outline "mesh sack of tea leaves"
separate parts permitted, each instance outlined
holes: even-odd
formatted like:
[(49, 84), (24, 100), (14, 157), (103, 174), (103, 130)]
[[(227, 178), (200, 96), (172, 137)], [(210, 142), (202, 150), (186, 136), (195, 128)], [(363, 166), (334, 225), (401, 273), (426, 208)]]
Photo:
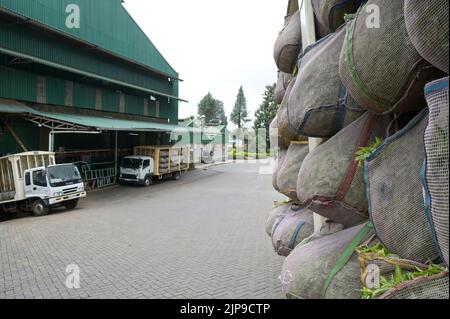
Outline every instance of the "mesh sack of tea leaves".
[(278, 74), (278, 78), (274, 94), (275, 96), (275, 101), (277, 104), (281, 104), (283, 100), (287, 88), (293, 76), (290, 74), (279, 71)]
[(367, 195), (369, 202), (370, 214), (379, 238), (389, 251), (403, 258), (420, 262), (426, 262), (430, 260), (435, 260), (438, 256), (432, 237), (429, 224), (425, 212), (425, 206), (420, 179), (420, 174), (425, 158), (425, 152), (423, 138), (428, 121), (428, 110), (423, 110), (404, 128), (384, 141), (382, 145), (367, 158), (365, 165), (365, 172), (367, 184)]
[(292, 91), (292, 87), (295, 85), (296, 78), (293, 78), (290, 82), (288, 86), (287, 90), (282, 102), (279, 106), (276, 117), (276, 121), (273, 121), (271, 125), (271, 142), (276, 143), (271, 145), (277, 145), (282, 149), (288, 149), (292, 141), (307, 141), (308, 138), (299, 134), (289, 121), (289, 108), (288, 110), (289, 97)]
[[(356, 249), (361, 267), (361, 280), (363, 287), (361, 291), (363, 299), (383, 299), (388, 298), (411, 299), (437, 299), (448, 298), (448, 279), (448, 268), (445, 266), (431, 263), (427, 264), (423, 264), (401, 258), (396, 255), (389, 252), (383, 244), (374, 239), (371, 243), (366, 243)], [(447, 283), (446, 289), (443, 283)]]
[(357, 255), (355, 251), (356, 248), (373, 236), (373, 229), (371, 223), (365, 223), (309, 242), (305, 244), (299, 244), (290, 254), (285, 260), (280, 278), (283, 291), (288, 298), (297, 299), (360, 299), (362, 286), (360, 275), (360, 268)]
[(323, 37), (330, 33), (332, 33), (338, 29), (341, 25), (345, 23), (344, 15), (348, 14), (355, 13), (361, 4), (365, 0), (316, 0), (312, 1), (312, 5), (314, 13), (316, 20), (316, 24), (317, 32), (320, 37)]
[(405, 0), (405, 5), (404, 9), (405, 15), (406, 27), (412, 43), (423, 58), (424, 57), (430, 63), (448, 74), (449, 72), (449, 27), (449, 0), (430, 0), (426, 1), (420, 0)]
[(291, 74), (293, 73), (296, 64), (297, 58), (301, 50), (302, 42), (301, 36), (300, 15), (299, 10), (285, 17), (285, 23), (284, 27), (280, 32), (278, 37), (275, 43), (274, 50), (274, 56), (275, 62), (279, 70), (286, 73)]
[(312, 137), (330, 137), (364, 114), (365, 110), (356, 104), (343, 85), (339, 76), (339, 56), (345, 36), (345, 25), (335, 33), (331, 34), (305, 49), (298, 62), (298, 75), (286, 105), (289, 125), (297, 132), (302, 135)]
[[(423, 93), (423, 87), (429, 82), (445, 75), (422, 58), (416, 50), (409, 38), (406, 28), (404, 17), (404, 0), (368, 0), (366, 4), (360, 8), (355, 18), (348, 23), (346, 36), (340, 58), (340, 76), (344, 85), (358, 104), (370, 111), (377, 113), (395, 113), (419, 111), (426, 106)], [(374, 18), (375, 13), (373, 7), (379, 8), (380, 19)]]
[(309, 152), (309, 147), (308, 142), (299, 142), (293, 141), (290, 145), (285, 156), (285, 158), (281, 167), (277, 174), (277, 185), (279, 189), (278, 191), (283, 194), (295, 201), (298, 201), (296, 187), (297, 189), (297, 180), (300, 169), (305, 158)]
[(431, 83), (424, 89), (429, 108), (429, 121), (425, 133), (425, 145), (426, 161), (424, 169), (422, 172), (422, 182), (424, 187), (426, 200), (426, 212), (430, 220), (433, 237), (437, 244), (438, 250), (446, 264), (449, 265), (449, 77)]
[(272, 234), (272, 243), (276, 253), (281, 256), (288, 256), (293, 249), (301, 242), (312, 235), (314, 232), (313, 212), (307, 209), (303, 209), (295, 213), (279, 216), (275, 222)]
[[(290, 126), (289, 119), (288, 107), (289, 97), (291, 93), (296, 80), (294, 77), (290, 82), (287, 88), (285, 95), (281, 104), (279, 105), (276, 118), (277, 119), (276, 123), (273, 123), (273, 128), (277, 128), (277, 143), (280, 148), (286, 149), (290, 146), (290, 142), (294, 141), (299, 139), (299, 135), (294, 128)], [(275, 139), (275, 135), (273, 139)]]
[(282, 150), (280, 149), (277, 154), (275, 159), (274, 168), (272, 176), (272, 185), (275, 190), (279, 192), (280, 192), (280, 189), (278, 185), (278, 174), (283, 164), (286, 157), (287, 151), (288, 150)]
[(326, 220), (320, 228), (320, 229), (316, 231), (310, 236), (302, 241), (300, 244), (306, 244), (312, 241), (325, 237), (329, 236), (345, 229), (345, 226), (341, 224), (334, 222), (330, 220)]
[(364, 171), (363, 167), (356, 162), (356, 152), (362, 147), (367, 147), (373, 144), (377, 137), (384, 137), (392, 119), (390, 115), (380, 116), (367, 113), (313, 150), (305, 159), (298, 175), (297, 188), (297, 196), (301, 204), (322, 216), (342, 224), (346, 227), (353, 226), (368, 219), (368, 204), (365, 190)]
[(281, 202), (275, 202), (275, 203), (272, 209), (269, 214), (266, 224), (265, 230), (269, 237), (273, 236), (272, 235), (272, 232), (276, 224), (277, 219), (281, 216), (298, 213), (302, 210), (302, 207), (295, 203), (291, 201), (283, 201)]
[(449, 299), (449, 277), (448, 271), (432, 276), (419, 276), (416, 278), (405, 282), (388, 291), (378, 299), (445, 299)]

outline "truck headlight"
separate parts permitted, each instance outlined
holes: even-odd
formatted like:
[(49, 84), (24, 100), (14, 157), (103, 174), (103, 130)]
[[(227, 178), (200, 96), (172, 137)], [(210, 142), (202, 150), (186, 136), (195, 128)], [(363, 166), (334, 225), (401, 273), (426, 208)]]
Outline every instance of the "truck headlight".
[(83, 192), (84, 190), (84, 186), (78, 186), (77, 191), (79, 192)]
[(63, 192), (55, 192), (54, 194), (54, 198), (55, 197), (63, 196)]

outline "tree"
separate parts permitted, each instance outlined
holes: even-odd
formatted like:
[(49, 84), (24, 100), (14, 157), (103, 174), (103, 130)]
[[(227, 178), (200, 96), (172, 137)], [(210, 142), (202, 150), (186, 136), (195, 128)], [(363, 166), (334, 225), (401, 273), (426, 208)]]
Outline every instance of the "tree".
[(256, 132), (261, 128), (265, 128), (266, 148), (266, 152), (269, 153), (270, 149), (270, 125), (275, 117), (277, 112), (278, 106), (275, 100), (275, 90), (276, 84), (266, 86), (266, 89), (263, 95), (263, 102), (255, 113), (255, 118), (253, 127)]
[(223, 102), (214, 98), (210, 92), (204, 97), (202, 99), (198, 105), (198, 115), (205, 116), (205, 123), (211, 123), (223, 125), (227, 126), (227, 118), (225, 114), (224, 106)]
[(216, 119), (219, 124), (226, 126), (228, 125), (228, 119), (225, 113), (224, 104), (223, 102), (219, 100), (215, 100), (217, 105), (218, 110), (217, 119)]
[(239, 129), (243, 127), (246, 123), (250, 121), (248, 118), (247, 104), (242, 85), (239, 90), (233, 110), (230, 116), (231, 121), (236, 125), (237, 125)]

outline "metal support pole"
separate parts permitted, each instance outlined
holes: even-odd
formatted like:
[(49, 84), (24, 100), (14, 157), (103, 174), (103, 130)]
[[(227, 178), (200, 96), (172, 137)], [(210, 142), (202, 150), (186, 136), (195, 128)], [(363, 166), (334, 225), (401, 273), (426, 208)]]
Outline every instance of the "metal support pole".
[(53, 152), (54, 146), (53, 148), (54, 142), (54, 131), (52, 130), (49, 134), (49, 143), (48, 148), (49, 152)]
[[(311, 0), (299, 0), (303, 2), (301, 2), (300, 7), (301, 7), (300, 14), (301, 23), (302, 39), (302, 43), (303, 49), (316, 42), (316, 38), (315, 21)], [(319, 230), (323, 224), (327, 220), (321, 216), (314, 214), (314, 226), (315, 230)], [(310, 152), (314, 150), (317, 146), (321, 144), (323, 140), (318, 138), (309, 138), (309, 146)]]
[(115, 176), (117, 176), (118, 158), (118, 131), (115, 131)]
[(222, 162), (226, 162), (227, 142), (226, 139), (227, 129), (225, 126), (222, 130)]

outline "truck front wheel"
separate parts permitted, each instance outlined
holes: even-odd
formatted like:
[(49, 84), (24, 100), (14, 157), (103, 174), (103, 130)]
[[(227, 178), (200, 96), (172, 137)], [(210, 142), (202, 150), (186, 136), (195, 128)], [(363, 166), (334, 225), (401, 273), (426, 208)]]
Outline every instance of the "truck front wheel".
[(48, 204), (47, 206), (44, 201), (40, 200), (36, 200), (32, 202), (31, 209), (34, 215), (37, 216), (43, 216), (47, 214), (49, 210)]
[(67, 210), (71, 210), (76, 208), (78, 204), (78, 199), (76, 199), (68, 201), (63, 204), (64, 206)]
[(153, 181), (152, 182), (152, 177), (150, 176), (146, 176), (148, 177), (145, 177), (143, 184), (144, 187), (148, 187), (151, 186)]
[(179, 180), (181, 176), (180, 172), (174, 172), (172, 175), (172, 179), (175, 181)]

